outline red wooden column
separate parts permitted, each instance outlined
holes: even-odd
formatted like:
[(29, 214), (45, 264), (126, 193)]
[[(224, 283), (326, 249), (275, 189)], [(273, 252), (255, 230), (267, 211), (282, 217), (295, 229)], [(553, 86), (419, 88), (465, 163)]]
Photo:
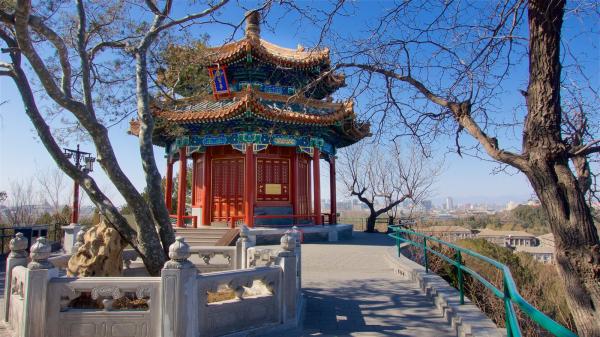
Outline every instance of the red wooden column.
[(173, 162), (169, 157), (167, 160), (166, 185), (165, 188), (165, 205), (170, 215), (172, 211), (172, 202), (173, 180)]
[(179, 161), (180, 165), (179, 172), (178, 197), (177, 212), (177, 219), (176, 223), (177, 227), (184, 227), (184, 217), (186, 201), (187, 177), (187, 168), (186, 147), (181, 147), (179, 151)]
[(336, 193), (336, 176), (335, 161), (335, 157), (336, 156), (332, 155), (329, 157), (330, 179), (330, 224), (336, 224), (337, 220)]
[[(192, 156), (192, 177), (191, 194), (192, 192), (191, 199), (191, 206), (194, 207), (196, 206), (196, 194), (197, 194), (196, 190), (198, 182), (197, 181), (197, 163), (198, 155), (199, 154), (195, 153)], [(193, 226), (193, 228), (197, 228), (197, 221), (195, 217), (194, 217), (192, 222)]]
[[(291, 163), (291, 184), (292, 182), (291, 191), (291, 199), (293, 212), (293, 215), (298, 215), (300, 209), (298, 205), (299, 192), (298, 169), (298, 158), (297, 153), (295, 148), (292, 148)], [(296, 218), (294, 218), (292, 222), (296, 223)]]
[(207, 148), (204, 154), (204, 158), (203, 162), (204, 168), (203, 172), (204, 176), (202, 180), (203, 180), (203, 184), (201, 188), (201, 202), (202, 214), (201, 225), (206, 226), (211, 226), (211, 213), (210, 204), (211, 192), (210, 188), (212, 183), (211, 175), (211, 171), (210, 148)]
[(245, 222), (248, 227), (254, 227), (254, 213), (255, 185), (255, 158), (252, 144), (246, 144), (245, 163), (245, 187), (244, 206)]
[(314, 208), (315, 224), (318, 225), (322, 224), (321, 213), (321, 207), (320, 184), (320, 165), (319, 161), (320, 157), (320, 152), (318, 148), (314, 147), (313, 161), (314, 191)]

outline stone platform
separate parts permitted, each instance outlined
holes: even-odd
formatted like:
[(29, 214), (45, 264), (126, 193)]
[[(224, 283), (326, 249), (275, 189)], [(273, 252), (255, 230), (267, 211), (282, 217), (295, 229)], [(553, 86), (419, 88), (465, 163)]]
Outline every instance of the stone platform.
[(352, 239), (335, 243), (309, 243), (302, 245), (302, 285), (306, 301), (304, 324), (302, 328), (286, 334), (286, 336), (412, 336), (435, 337), (456, 336), (455, 331), (430, 299), (421, 290), (416, 283), (399, 278), (385, 257), (385, 252), (394, 242), (383, 234), (367, 234), (355, 231)]
[[(303, 243), (326, 242), (335, 242), (339, 240), (347, 240), (352, 238), (353, 232), (353, 226), (349, 224), (337, 224), (335, 225), (304, 225), (296, 227), (302, 232)], [(248, 229), (248, 237), (258, 245), (276, 244), (281, 236), (287, 231), (291, 229), (291, 226), (284, 226), (280, 227), (257, 227)]]

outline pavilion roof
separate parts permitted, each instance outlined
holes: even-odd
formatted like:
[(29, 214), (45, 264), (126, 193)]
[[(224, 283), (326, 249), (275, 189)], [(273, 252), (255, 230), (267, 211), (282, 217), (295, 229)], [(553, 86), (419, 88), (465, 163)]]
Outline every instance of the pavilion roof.
[(345, 120), (355, 118), (352, 100), (337, 103), (299, 97), (260, 92), (247, 87), (244, 91), (232, 93), (229, 99), (216, 100), (211, 96), (207, 95), (180, 100), (173, 102), (155, 102), (153, 110), (155, 117), (179, 124), (187, 124), (220, 122), (234, 119), (249, 113), (258, 118), (279, 122), (294, 124), (321, 125), (325, 126), (332, 125)]
[(301, 68), (307, 68), (319, 65), (329, 65), (330, 61), (329, 48), (305, 50), (301, 45), (296, 49), (285, 48), (256, 37), (247, 35), (240, 40), (217, 47), (207, 48), (207, 54), (209, 62), (215, 64), (226, 65), (245, 58), (250, 54), (272, 64), (284, 67)]

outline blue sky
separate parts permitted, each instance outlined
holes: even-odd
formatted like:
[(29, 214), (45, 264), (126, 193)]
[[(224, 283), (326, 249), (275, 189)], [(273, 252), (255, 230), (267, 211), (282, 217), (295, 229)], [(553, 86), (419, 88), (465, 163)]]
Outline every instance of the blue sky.
[[(510, 174), (504, 173), (493, 174), (493, 170), (498, 164), (467, 156), (461, 157), (454, 153), (447, 153), (452, 146), (452, 139), (441, 139), (436, 145), (436, 157), (445, 156), (444, 169), (435, 186), (432, 197), (435, 201), (450, 196), (459, 202), (507, 202), (508, 200), (525, 201), (532, 195), (532, 190), (527, 180), (522, 174), (514, 172)], [(17, 91), (11, 80), (0, 77), (0, 101), (8, 101), (0, 107), (0, 190), (9, 190), (10, 181), (31, 179), (41, 170), (56, 166), (39, 141), (25, 113)], [(120, 163), (124, 170), (140, 191), (144, 186), (142, 170), (136, 138), (127, 134), (128, 118), (124, 122), (110, 129), (110, 136)], [(295, 48), (298, 43), (309, 46), (316, 41), (318, 32), (314, 26), (303, 24), (299, 25), (289, 24), (297, 21), (293, 19), (276, 25), (276, 33), (264, 28), (261, 37), (286, 47)], [(332, 29), (350, 33), (360, 31), (379, 7), (370, 2), (362, 2), (352, 18), (343, 18), (335, 22)], [(117, 204), (122, 204), (122, 199), (114, 189), (102, 171), (97, 167), (93, 174), (99, 185), (104, 187)], [(207, 27), (202, 28), (198, 33), (209, 33), (212, 43), (219, 44), (229, 33), (220, 27)], [(499, 110), (510, 111), (519, 99), (518, 95), (509, 95)], [(224, 14), (232, 20), (241, 20), (244, 10), (231, 8)], [(164, 173), (165, 163), (162, 149), (156, 148), (155, 152), (160, 170)], [(322, 162), (323, 182), (327, 182), (328, 171), (326, 162)], [(275, 11), (269, 21), (274, 26), (282, 12)], [(329, 198), (328, 184), (323, 184), (322, 198)], [(91, 144), (81, 144), (84, 151), (93, 149)], [(592, 71), (598, 74), (598, 62), (592, 65)], [(523, 83), (515, 83), (515, 87), (523, 88)], [(509, 144), (518, 140), (512, 137)], [(468, 142), (468, 135), (461, 136)]]

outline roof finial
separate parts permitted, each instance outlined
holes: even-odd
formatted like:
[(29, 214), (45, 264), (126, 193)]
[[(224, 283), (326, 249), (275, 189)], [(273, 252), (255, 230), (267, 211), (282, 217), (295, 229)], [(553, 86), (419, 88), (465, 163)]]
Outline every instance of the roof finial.
[(251, 10), (253, 11), (248, 11), (246, 14), (246, 37), (259, 39), (260, 37), (260, 13), (256, 10)]

